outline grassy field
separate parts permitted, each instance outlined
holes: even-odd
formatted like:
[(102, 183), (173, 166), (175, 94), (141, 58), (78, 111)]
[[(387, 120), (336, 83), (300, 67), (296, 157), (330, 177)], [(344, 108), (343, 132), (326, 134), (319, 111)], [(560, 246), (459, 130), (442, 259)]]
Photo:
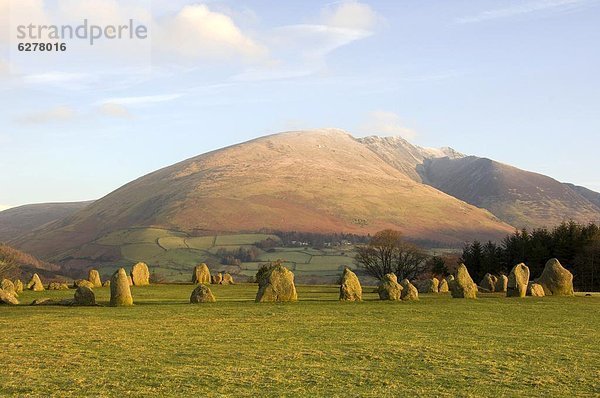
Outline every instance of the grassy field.
[[(201, 305), (187, 304), (193, 285), (159, 285), (132, 289), (136, 305), (130, 308), (93, 307), (89, 308), (9, 306), (0, 307), (0, 396), (52, 396), (69, 397), (92, 396), (312, 396), (391, 396), (460, 397), (513, 396), (588, 397), (600, 395), (600, 297), (506, 299), (497, 295), (487, 295), (477, 300), (452, 299), (446, 295), (423, 295), (419, 302), (407, 303), (379, 302), (369, 288), (362, 303), (342, 303), (337, 301), (337, 286), (298, 286), (300, 302), (288, 304), (255, 304), (253, 299), (257, 289), (255, 285), (211, 286), (218, 303)], [(73, 290), (21, 294), (21, 302), (28, 303), (37, 297), (72, 297)], [(106, 304), (109, 298), (108, 288), (95, 290), (100, 304)]]

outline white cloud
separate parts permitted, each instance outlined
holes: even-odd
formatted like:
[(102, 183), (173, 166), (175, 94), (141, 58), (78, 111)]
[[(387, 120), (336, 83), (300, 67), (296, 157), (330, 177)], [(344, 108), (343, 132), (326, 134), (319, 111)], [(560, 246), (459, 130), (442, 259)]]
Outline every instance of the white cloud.
[(323, 23), (328, 26), (351, 29), (364, 30), (371, 30), (377, 23), (381, 19), (378, 14), (373, 11), (369, 5), (355, 1), (348, 1), (340, 4), (336, 7), (327, 7), (323, 9), (322, 14)]
[(153, 37), (157, 40), (160, 50), (167, 52), (174, 52), (184, 57), (195, 58), (205, 58), (223, 60), (234, 58), (239, 58), (245, 60), (262, 60), (266, 58), (268, 53), (267, 48), (261, 45), (244, 33), (229, 16), (210, 10), (205, 4), (185, 5), (176, 15), (157, 22), (154, 26), (158, 33)]
[(131, 118), (132, 116), (128, 109), (124, 106), (120, 104), (112, 103), (105, 103), (99, 106), (98, 110), (102, 115), (110, 117), (119, 118)]
[(400, 136), (409, 140), (414, 139), (417, 133), (413, 130), (404, 126), (400, 117), (396, 113), (387, 111), (378, 110), (369, 113), (365, 121), (358, 127), (358, 131), (364, 134), (368, 134), (392, 136)]
[(169, 101), (179, 98), (184, 94), (178, 93), (172, 94), (153, 95), (145, 96), (123, 97), (106, 98), (98, 103), (101, 105), (106, 104), (129, 105), (144, 105)]
[(51, 109), (44, 111), (31, 113), (23, 116), (18, 119), (20, 122), (28, 124), (42, 124), (56, 122), (64, 122), (73, 119), (75, 115), (75, 111), (71, 107), (65, 106), (58, 106)]
[(535, 1), (520, 2), (511, 6), (484, 11), (476, 15), (458, 18), (456, 22), (461, 24), (482, 22), (485, 21), (511, 17), (547, 11), (561, 11), (574, 9), (584, 5), (590, 1), (586, 0), (537, 0)]

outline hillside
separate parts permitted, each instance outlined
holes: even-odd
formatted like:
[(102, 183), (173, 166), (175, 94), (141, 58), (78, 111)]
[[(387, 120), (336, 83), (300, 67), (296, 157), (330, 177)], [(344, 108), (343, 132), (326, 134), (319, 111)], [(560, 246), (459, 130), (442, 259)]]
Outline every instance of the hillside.
[(157, 227), (194, 236), (218, 233), (253, 232), (263, 229), (316, 232), (345, 232), (365, 235), (386, 228), (397, 228), (413, 239), (437, 241), (457, 246), (470, 239), (494, 239), (512, 231), (512, 227), (500, 221), (488, 212), (467, 204), (430, 186), (419, 183), (383, 160), (365, 145), (341, 130), (326, 129), (303, 132), (290, 132), (268, 136), (201, 155), (144, 176), (120, 188), (74, 214), (15, 240), (17, 246), (47, 259), (79, 268), (94, 262), (114, 262), (123, 257), (118, 247), (103, 245), (97, 240), (113, 232), (133, 227)]
[(25, 205), (5, 210), (0, 212), (0, 242), (7, 242), (19, 236), (34, 230), (47, 224), (73, 214), (78, 211), (89, 205), (92, 201), (84, 202), (51, 203), (35, 204)]
[(424, 163), (421, 173), (423, 180), (442, 191), (475, 206), (487, 209), (501, 219), (519, 228), (526, 227), (530, 228), (556, 225), (563, 221), (571, 219), (584, 223), (600, 220), (600, 207), (591, 201), (598, 194), (584, 188), (580, 191), (571, 185), (561, 183), (549, 177), (536, 173), (526, 171), (488, 159), (470, 156), (456, 159), (444, 158), (428, 159)]
[(0, 279), (5, 278), (11, 278), (9, 279), (19, 278), (24, 281), (29, 279), (33, 273), (37, 273), (45, 279), (54, 279), (60, 277), (60, 266), (43, 261), (31, 255), (19, 250), (5, 244), (0, 244)]

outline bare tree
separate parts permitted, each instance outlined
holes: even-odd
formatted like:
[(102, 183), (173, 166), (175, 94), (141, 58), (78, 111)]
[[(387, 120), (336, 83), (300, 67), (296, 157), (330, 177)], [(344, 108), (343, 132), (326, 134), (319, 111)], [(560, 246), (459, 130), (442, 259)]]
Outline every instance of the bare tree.
[(7, 278), (11, 278), (16, 275), (18, 270), (18, 266), (13, 255), (9, 252), (2, 250), (5, 247), (2, 245), (0, 245), (0, 279)]
[(364, 269), (367, 274), (381, 280), (383, 276), (389, 273), (395, 273), (399, 279), (409, 278), (413, 278), (424, 271), (427, 256), (420, 248), (415, 245), (405, 242), (400, 231), (387, 229), (376, 233), (367, 245), (359, 246), (356, 249), (355, 262), (359, 268)]

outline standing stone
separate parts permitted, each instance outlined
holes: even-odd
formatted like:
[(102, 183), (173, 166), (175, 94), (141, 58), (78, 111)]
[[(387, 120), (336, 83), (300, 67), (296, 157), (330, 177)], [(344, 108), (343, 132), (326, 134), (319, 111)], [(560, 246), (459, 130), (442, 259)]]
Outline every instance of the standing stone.
[(345, 268), (342, 275), (340, 287), (339, 300), (346, 301), (362, 301), (362, 288), (360, 282), (358, 278), (354, 272), (348, 268)]
[(494, 292), (495, 290), (498, 279), (497, 277), (489, 273), (486, 273), (480, 283), (479, 286), (486, 290), (490, 292)]
[(99, 272), (95, 269), (90, 269), (88, 275), (88, 281), (91, 282), (94, 288), (102, 287), (102, 283)]
[(497, 281), (495, 287), (495, 291), (498, 292), (503, 292), (503, 293), (507, 291), (508, 279), (509, 278), (505, 275), (500, 275), (497, 279)]
[(150, 284), (150, 274), (148, 266), (144, 262), (139, 262), (133, 266), (131, 272), (132, 282), (134, 286), (146, 286)]
[(127, 279), (128, 277), (128, 282), (130, 287), (133, 286), (133, 280), (130, 274), (129, 276), (128, 274)]
[(30, 281), (27, 285), (27, 289), (35, 291), (44, 291), (45, 289), (38, 274), (34, 273)]
[(506, 297), (526, 297), (527, 286), (529, 282), (530, 272), (528, 267), (525, 264), (521, 263), (513, 267), (508, 277)]
[(466, 298), (473, 299), (477, 298), (477, 285), (473, 281), (469, 274), (467, 269), (465, 265), (461, 264), (457, 269), (454, 281), (450, 284), (451, 294), (453, 298)]
[(233, 276), (228, 273), (224, 273), (222, 279), (221, 284), (224, 285), (233, 285), (234, 283)]
[(526, 295), (528, 296), (537, 297), (544, 297), (545, 293), (543, 288), (540, 284), (532, 282), (529, 282), (528, 286), (527, 287), (527, 291)]
[(79, 306), (95, 306), (96, 304), (95, 294), (91, 288), (83, 286), (78, 287), (74, 295), (74, 300), (73, 304)]
[(110, 287), (110, 280), (106, 280), (103, 284), (102, 286), (105, 287)]
[(194, 304), (203, 303), (208, 303), (217, 302), (209, 287), (205, 285), (201, 284), (195, 288), (192, 293), (190, 299), (190, 303)]
[(193, 272), (192, 279), (192, 283), (199, 284), (209, 284), (210, 282), (210, 271), (208, 267), (205, 263), (201, 263), (203, 264), (196, 265)]
[(1, 283), (0, 284), (0, 289), (4, 290), (4, 291), (13, 295), (16, 297), (17, 296), (17, 292), (14, 284), (11, 280), (7, 279), (3, 279)]
[(540, 277), (536, 279), (536, 283), (541, 285), (546, 295), (567, 296), (574, 296), (573, 281), (573, 274), (564, 268), (556, 258), (548, 260)]
[(121, 268), (113, 274), (111, 278), (110, 288), (111, 292), (110, 302), (110, 306), (129, 306), (133, 305), (133, 300), (129, 283), (128, 277), (126, 271), (122, 268)]
[(18, 279), (14, 281), (15, 291), (17, 294), (23, 292), (24, 288), (22, 281), (19, 279)]
[(17, 305), (19, 304), (19, 301), (16, 296), (12, 293), (4, 290), (5, 289), (0, 289), (0, 304)]
[(401, 295), (401, 299), (407, 301), (414, 301), (419, 300), (418, 293), (418, 289), (407, 279), (405, 279), (400, 282), (400, 284), (402, 288)]
[(449, 292), (449, 288), (448, 283), (446, 279), (441, 279), (439, 283), (438, 292), (441, 293), (447, 293)]
[(380, 300), (385, 300), (394, 301), (401, 300), (402, 296), (403, 288), (397, 281), (397, 276), (393, 273), (387, 273), (383, 278), (379, 284), (377, 289), (379, 296)]
[(73, 284), (73, 288), (86, 287), (92, 289), (94, 288), (94, 284), (88, 280), (84, 279), (78, 279), (80, 280), (75, 280)]
[(433, 279), (429, 279), (416, 282), (417, 290), (418, 288), (419, 293), (438, 293), (439, 289), (439, 280), (436, 278), (431, 278)]
[(50, 282), (47, 288), (49, 290), (68, 290), (69, 288), (67, 284), (66, 283), (56, 282)]
[(294, 282), (294, 274), (281, 264), (278, 264), (268, 270), (265, 274), (259, 281), (259, 289), (255, 301), (258, 302), (284, 302), (297, 301), (298, 298)]
[(217, 273), (219, 274), (212, 275), (211, 278), (212, 278), (211, 281), (212, 284), (221, 284), (223, 277), (222, 273)]

